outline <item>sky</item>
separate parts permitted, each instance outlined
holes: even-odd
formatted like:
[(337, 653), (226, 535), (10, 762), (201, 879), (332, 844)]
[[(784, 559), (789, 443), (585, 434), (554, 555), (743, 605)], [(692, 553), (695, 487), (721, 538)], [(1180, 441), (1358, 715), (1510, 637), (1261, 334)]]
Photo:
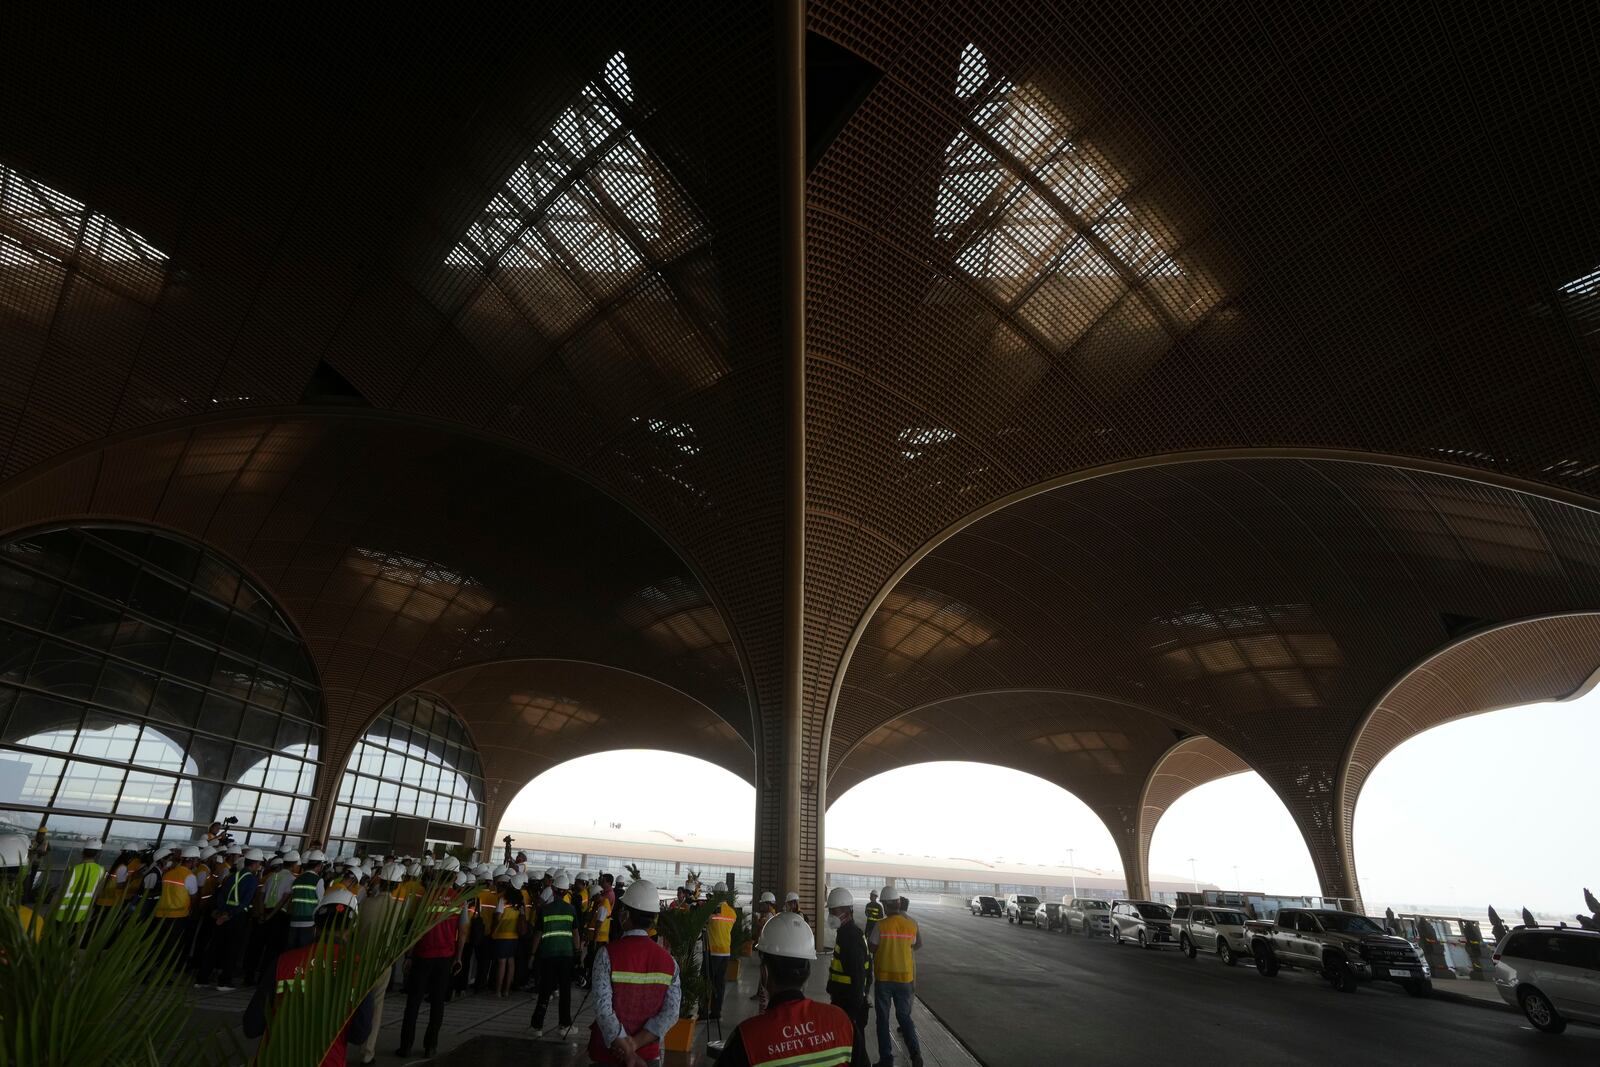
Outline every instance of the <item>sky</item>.
[[(1568, 704), (1542, 704), (1474, 716), (1436, 728), (1408, 741), (1379, 764), (1365, 786), (1355, 814), (1355, 851), (1362, 891), (1369, 910), (1412, 903), (1480, 914), (1489, 903), (1508, 916), (1526, 906), (1539, 913), (1569, 915), (1581, 907), (1583, 885), (1600, 892), (1600, 851), (1591, 828), (1600, 805), (1600, 691)], [(936, 763), (897, 769), (864, 782), (840, 797), (827, 814), (828, 845), (859, 850), (1051, 865), (1069, 861), (1088, 869), (1121, 869), (1112, 836), (1088, 808), (1064, 789), (1020, 772), (975, 763)], [(513, 800), (503, 826), (528, 830), (620, 822), (624, 829), (662, 830), (678, 836), (749, 842), (753, 823), (754, 789), (736, 775), (687, 756), (636, 750), (595, 755), (561, 765), (538, 777)], [(1180, 798), (1160, 820), (1151, 844), (1150, 871), (1179, 880), (1194, 878), (1226, 888), (1313, 894), (1319, 890), (1305, 845), (1281, 801), (1253, 771), (1211, 783)], [(582, 820), (573, 821), (573, 796), (585, 796)], [(613, 784), (596, 791), (596, 778)]]

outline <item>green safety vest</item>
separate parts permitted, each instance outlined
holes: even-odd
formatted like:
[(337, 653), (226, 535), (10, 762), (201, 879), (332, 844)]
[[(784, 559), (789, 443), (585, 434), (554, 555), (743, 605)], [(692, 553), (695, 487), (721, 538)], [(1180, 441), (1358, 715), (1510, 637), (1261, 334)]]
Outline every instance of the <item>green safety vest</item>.
[(317, 890), (318, 875), (308, 871), (297, 877), (291, 887), (288, 914), (291, 923), (308, 923), (312, 921), (319, 902)]
[(94, 893), (105, 873), (103, 866), (91, 861), (84, 861), (73, 868), (63, 898), (55, 914), (57, 921), (83, 922), (87, 917), (93, 902)]
[(540, 940), (538, 954), (541, 958), (565, 958), (575, 955), (574, 928), (577, 912), (571, 905), (559, 901), (545, 906), (540, 910)]

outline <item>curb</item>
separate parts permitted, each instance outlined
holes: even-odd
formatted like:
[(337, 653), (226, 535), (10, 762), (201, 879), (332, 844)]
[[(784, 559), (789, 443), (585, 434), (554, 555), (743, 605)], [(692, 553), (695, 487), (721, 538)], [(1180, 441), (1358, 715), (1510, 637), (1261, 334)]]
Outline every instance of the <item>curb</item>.
[(965, 1052), (972, 1061), (982, 1067), (990, 1066), (974, 1052), (951, 1026), (925, 1001), (919, 996), (913, 995), (915, 1000), (943, 1029), (948, 1036)]
[(1495, 1011), (1503, 1011), (1515, 1013), (1514, 1009), (1497, 998), (1493, 1001), (1456, 992), (1448, 988), (1442, 988), (1439, 983), (1435, 983), (1430, 995), (1431, 999), (1441, 999), (1456, 1003), (1469, 1005)]

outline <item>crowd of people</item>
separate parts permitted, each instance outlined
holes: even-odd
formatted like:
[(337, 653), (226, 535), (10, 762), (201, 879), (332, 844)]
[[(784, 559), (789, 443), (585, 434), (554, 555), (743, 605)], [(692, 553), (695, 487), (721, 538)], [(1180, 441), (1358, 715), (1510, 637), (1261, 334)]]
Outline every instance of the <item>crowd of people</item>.
[[(676, 960), (656, 935), (660, 911), (699, 906), (705, 888), (692, 880), (667, 901), (650, 880), (552, 868), (532, 870), (525, 852), (492, 866), (473, 856), (327, 855), (314, 841), (305, 852), (238, 847), (217, 823), (200, 842), (127, 847), (103, 864), (101, 841), (85, 841), (77, 862), (65, 873), (51, 919), (99, 925), (142, 913), (153, 921), (169, 965), (192, 972), (196, 988), (255, 988), (242, 1025), (249, 1037), (268, 1032), (274, 1002), (293, 989), (318, 941), (338, 947), (360, 923), (383, 923), (396, 910), (430, 899), (438, 918), (365, 996), (323, 1064), (375, 1061), (386, 996), (402, 989), (406, 999), (395, 1054), (411, 1056), (423, 1007), (429, 1013), (420, 1051), (436, 1053), (449, 1000), (468, 994), (501, 998), (526, 991), (533, 997), (531, 1030), (568, 1036), (574, 1024), (573, 990), (586, 990), (595, 1012), (587, 1051), (593, 1063), (640, 1067), (659, 1057), (661, 1039), (678, 1019), (682, 988)], [(826, 897), (827, 923), (836, 933), (826, 988), (830, 1004), (817, 1004), (802, 994), (816, 955), (814, 935), (792, 890), (780, 910), (774, 893), (764, 891), (755, 902), (750, 931), (761, 966), (757, 1011), (730, 1034), (720, 1055), (723, 1064), (768, 1063), (804, 1054), (806, 1065), (870, 1067), (865, 1040), (869, 1005), (877, 1010), (878, 1067), (895, 1064), (890, 1015), (895, 1015), (914, 1067), (923, 1063), (910, 1007), (919, 932), (904, 897), (887, 888), (871, 893), (858, 927), (852, 892), (837, 887)], [(708, 985), (705, 1018), (721, 1021), (738, 914), (729, 894), (722, 894), (706, 925), (700, 950)], [(25, 865), (28, 841), (0, 840), (0, 865)], [(30, 910), (24, 921), (36, 924), (45, 920)]]

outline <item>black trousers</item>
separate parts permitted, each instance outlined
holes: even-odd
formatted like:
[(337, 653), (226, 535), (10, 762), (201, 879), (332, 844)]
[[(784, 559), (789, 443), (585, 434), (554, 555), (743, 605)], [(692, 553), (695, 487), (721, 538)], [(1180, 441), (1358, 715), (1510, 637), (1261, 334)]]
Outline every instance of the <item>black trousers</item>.
[(538, 997), (531, 1024), (536, 1028), (542, 1028), (544, 1019), (552, 993), (558, 994), (558, 1024), (564, 1028), (572, 1025), (571, 996), (576, 960), (570, 957), (539, 958), (535, 960), (538, 986)]
[(829, 994), (831, 1003), (840, 1008), (849, 1016), (853, 1029), (853, 1044), (851, 1067), (872, 1067), (866, 1044), (867, 1006), (865, 996), (858, 994), (843, 994), (830, 989)]
[(708, 953), (705, 958), (706, 964), (706, 974), (709, 985), (710, 1002), (709, 1007), (709, 1019), (720, 1019), (722, 1011), (730, 957), (713, 955)]
[(210, 946), (211, 936), (215, 928), (213, 914), (209, 909), (191, 912), (192, 928), (190, 945), (191, 957), (191, 969), (203, 976), (210, 963)]
[(246, 942), (253, 924), (247, 914), (240, 914), (230, 918), (223, 924), (214, 928), (210, 934), (208, 960), (199, 977), (202, 982), (214, 975), (219, 986), (231, 986), (237, 969), (241, 964)]
[(409, 1054), (413, 1043), (417, 1020), (425, 997), (429, 1003), (429, 1020), (423, 1042), (425, 1052), (436, 1049), (450, 987), (453, 956), (432, 958), (412, 958), (407, 988), (407, 997), (400, 1038), (400, 1048), (403, 1054)]

